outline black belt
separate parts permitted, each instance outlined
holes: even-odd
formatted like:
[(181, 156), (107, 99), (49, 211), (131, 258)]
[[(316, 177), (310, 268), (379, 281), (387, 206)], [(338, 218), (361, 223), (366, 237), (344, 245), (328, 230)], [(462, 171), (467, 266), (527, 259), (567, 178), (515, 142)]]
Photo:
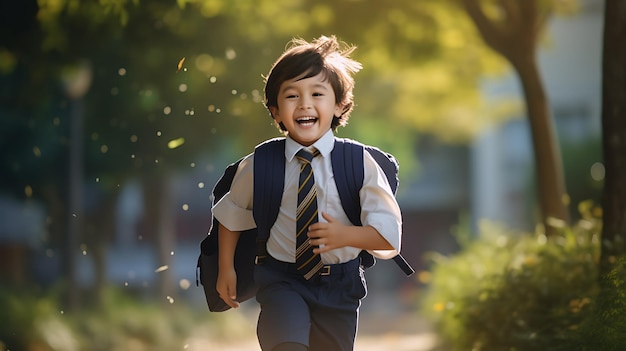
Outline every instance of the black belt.
[[(319, 276), (325, 276), (336, 275), (354, 271), (358, 269), (360, 264), (360, 258), (356, 258), (344, 263), (336, 264), (332, 264), (324, 265), (320, 271)], [(262, 260), (262, 264), (277, 270), (285, 272), (297, 274), (301, 274), (301, 272), (297, 270), (296, 264), (277, 260), (271, 256), (267, 256), (266, 258)]]

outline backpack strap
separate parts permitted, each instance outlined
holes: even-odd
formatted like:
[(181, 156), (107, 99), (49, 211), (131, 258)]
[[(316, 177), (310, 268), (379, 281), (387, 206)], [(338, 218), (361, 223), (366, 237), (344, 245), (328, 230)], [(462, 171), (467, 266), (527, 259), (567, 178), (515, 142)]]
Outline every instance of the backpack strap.
[(365, 145), (353, 140), (340, 138), (336, 138), (335, 145), (331, 154), (331, 161), (336, 183), (343, 208), (351, 222), (355, 225), (362, 225), (360, 218), (361, 209), (359, 192), (363, 185), (364, 179), (364, 164), (363, 151), (367, 150), (381, 168), (386, 176), (393, 193), (395, 196), (399, 182), (397, 175), (398, 171), (398, 163), (394, 156), (383, 151), (373, 146)]
[[(229, 190), (238, 167), (242, 159), (241, 159), (229, 165), (214, 187), (212, 192), (213, 196), (213, 205), (219, 201)], [(215, 254), (218, 248), (218, 229), (219, 223), (215, 217), (213, 217), (211, 226), (209, 230), (209, 235), (202, 240), (201, 245), (201, 252), (207, 255)]]
[(398, 172), (399, 168), (399, 164), (396, 158), (392, 154), (385, 152), (378, 148), (373, 146), (368, 145), (364, 145), (364, 147), (374, 159), (381, 168), (386, 176), (391, 189), (395, 197), (399, 184)]
[[(392, 191), (395, 196), (399, 182), (397, 174), (398, 172), (398, 162), (392, 155), (372, 146), (362, 144), (350, 139), (336, 138), (334, 147), (331, 153), (331, 160), (334, 176), (342, 206), (351, 223), (358, 226), (362, 225), (360, 218), (361, 211), (359, 190), (363, 187), (364, 175), (364, 167), (363, 150), (367, 150), (384, 172), (389, 182)], [(404, 272), (408, 276), (412, 275), (415, 271), (402, 256), (399, 254), (392, 258), (396, 263)], [(366, 268), (373, 266), (375, 262), (375, 258), (368, 252), (364, 249), (360, 255), (362, 265)]]
[(359, 191), (362, 187), (364, 180), (364, 172), (363, 145), (347, 139), (335, 138), (335, 142), (334, 147), (331, 153), (331, 162), (335, 181), (343, 208), (351, 223), (358, 226), (362, 225), (360, 218), (360, 211), (361, 213)]
[(285, 159), (284, 155), (285, 145), (285, 138), (277, 138), (266, 141), (255, 148), (254, 157), (253, 208), (253, 216), (257, 226), (258, 231), (257, 240), (257, 260), (263, 260), (267, 255), (266, 243), (269, 237), (270, 231), (278, 216), (284, 188)]

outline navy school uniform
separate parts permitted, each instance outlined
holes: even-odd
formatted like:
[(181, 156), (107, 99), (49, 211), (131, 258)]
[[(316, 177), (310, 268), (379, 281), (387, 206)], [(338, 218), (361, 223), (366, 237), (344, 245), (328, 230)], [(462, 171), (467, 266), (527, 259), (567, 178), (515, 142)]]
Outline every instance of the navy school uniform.
[[(261, 307), (257, 331), (262, 350), (270, 350), (282, 342), (297, 342), (309, 346), (310, 350), (352, 350), (357, 330), (358, 313), (361, 300), (366, 294), (365, 281), (358, 257), (361, 249), (346, 247), (322, 253), (321, 257), (324, 267), (320, 276), (307, 281), (295, 269), (296, 215), (299, 163), (293, 156), (303, 147), (288, 137), (285, 143), (285, 186), (278, 217), (270, 231), (267, 247), (269, 258), (255, 268), (255, 280), (259, 288), (257, 299)], [(374, 256), (384, 259), (391, 258), (400, 251), (401, 233), (401, 217), (400, 210), (385, 175), (366, 151), (364, 156), (365, 178), (360, 192), (361, 204), (361, 223), (374, 227), (392, 246), (395, 250), (371, 251)], [(214, 205), (213, 214), (224, 226), (233, 231), (241, 231), (256, 227), (252, 213), (253, 153), (242, 161), (233, 180), (230, 192)], [(342, 207), (334, 180), (329, 156), (334, 146), (334, 135), (330, 131), (312, 145), (322, 154), (311, 161), (315, 176), (319, 212), (326, 212), (345, 225), (351, 225)]]

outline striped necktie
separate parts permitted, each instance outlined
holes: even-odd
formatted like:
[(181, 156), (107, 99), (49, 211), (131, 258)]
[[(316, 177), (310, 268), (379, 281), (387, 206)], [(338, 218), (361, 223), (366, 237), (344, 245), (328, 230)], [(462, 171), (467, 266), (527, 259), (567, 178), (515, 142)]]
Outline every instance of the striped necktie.
[(311, 245), (307, 236), (308, 228), (310, 225), (318, 221), (317, 195), (314, 177), (311, 162), (314, 157), (320, 154), (317, 149), (312, 154), (302, 148), (296, 155), (301, 164), (300, 169), (298, 195), (298, 202), (296, 214), (297, 227), (296, 240), (296, 264), (297, 268), (303, 275), (308, 280), (317, 274), (323, 266), (319, 254), (313, 253), (314, 246)]

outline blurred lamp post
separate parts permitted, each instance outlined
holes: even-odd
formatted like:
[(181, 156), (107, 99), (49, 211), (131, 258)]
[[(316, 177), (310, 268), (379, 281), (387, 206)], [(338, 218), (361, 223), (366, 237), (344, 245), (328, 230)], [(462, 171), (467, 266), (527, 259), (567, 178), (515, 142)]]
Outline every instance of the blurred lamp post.
[(83, 97), (89, 89), (92, 79), (92, 68), (88, 61), (81, 61), (73, 65), (69, 66), (62, 72), (61, 79), (65, 93), (69, 101), (70, 116), (69, 155), (68, 204), (67, 208), (68, 218), (68, 231), (64, 242), (63, 265), (63, 271), (66, 281), (66, 300), (68, 310), (75, 310), (79, 305), (79, 287), (77, 281), (76, 264), (79, 253), (79, 239), (83, 231), (84, 161), (83, 145), (84, 113)]

